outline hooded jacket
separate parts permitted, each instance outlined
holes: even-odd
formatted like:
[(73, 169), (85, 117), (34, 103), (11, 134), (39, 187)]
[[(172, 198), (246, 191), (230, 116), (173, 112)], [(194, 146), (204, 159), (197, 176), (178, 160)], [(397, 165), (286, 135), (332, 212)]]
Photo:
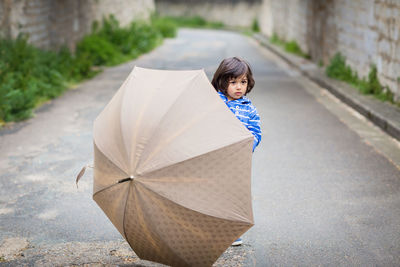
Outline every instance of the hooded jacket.
[(254, 136), (253, 148), (253, 152), (261, 140), (261, 135), (260, 118), (258, 114), (256, 109), (248, 98), (244, 96), (238, 99), (234, 100), (228, 101), (228, 99), (222, 92), (218, 92), (219, 95), (228, 107), (243, 124)]

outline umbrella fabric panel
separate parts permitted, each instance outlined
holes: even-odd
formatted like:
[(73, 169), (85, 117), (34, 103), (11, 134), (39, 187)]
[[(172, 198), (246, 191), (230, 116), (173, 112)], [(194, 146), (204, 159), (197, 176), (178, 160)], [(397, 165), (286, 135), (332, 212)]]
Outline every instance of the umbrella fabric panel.
[(135, 164), (147, 142), (148, 137), (163, 117), (164, 114), (174, 102), (181, 92), (186, 89), (187, 83), (198, 75), (200, 71), (159, 71), (139, 68), (135, 67), (110, 102), (100, 114), (94, 124), (94, 139), (101, 151), (106, 154), (109, 159), (126, 172), (132, 175), (134, 174)]
[(107, 216), (123, 237), (126, 239), (123, 226), (123, 221), (125, 210), (127, 198), (129, 190), (129, 183), (117, 183), (105, 189), (101, 190), (93, 195), (93, 199), (99, 206)]
[(127, 240), (130, 245), (140, 258), (154, 261), (174, 266), (211, 266), (235, 239), (249, 229), (253, 225), (240, 222), (236, 222), (222, 219), (202, 214), (186, 208), (164, 198), (144, 187), (139, 183), (132, 181), (132, 186), (128, 198), (124, 223)]
[[(182, 259), (178, 258), (173, 250), (167, 244), (168, 240), (162, 240), (159, 235), (156, 234), (155, 229), (153, 229), (154, 222), (150, 222), (152, 218), (149, 218), (148, 213), (152, 213), (152, 211), (147, 210), (143, 207), (140, 195), (143, 194), (143, 190), (134, 181), (125, 183), (129, 185), (130, 190), (128, 198), (126, 203), (124, 219), (124, 231), (126, 234), (126, 240), (134, 251), (140, 258), (166, 264), (173, 266), (190, 266)], [(165, 222), (156, 222), (158, 224)]]
[(93, 180), (94, 178), (93, 187), (93, 191), (94, 195), (98, 191), (115, 184), (120, 180), (129, 177), (127, 173), (126, 173), (116, 165), (97, 147), (96, 143), (94, 143), (94, 159)]
[(197, 78), (192, 80), (185, 91), (180, 94), (163, 118), (158, 124), (145, 147), (138, 163), (136, 172), (140, 175), (144, 175), (149, 172), (189, 159), (248, 138), (253, 136), (251, 134), (226, 107), (202, 71)]
[(148, 174), (144, 177), (138, 177), (137, 181), (154, 192), (180, 205), (198, 212), (212, 216), (225, 219), (239, 221), (249, 223), (253, 223), (253, 219), (251, 197), (251, 162), (253, 138), (210, 152), (195, 158), (156, 171)]
[[(122, 138), (122, 134), (121, 129), (119, 116), (120, 112), (120, 107), (122, 103), (122, 97), (125, 90), (123, 86), (128, 82), (126, 80), (121, 88), (117, 92), (96, 119), (94, 123), (94, 127), (93, 131), (94, 141), (100, 150), (105, 154), (107, 158), (122, 170), (127, 173), (129, 168), (128, 164), (126, 160), (127, 156), (126, 148)], [(129, 80), (130, 76), (126, 79)]]
[(177, 100), (191, 85), (201, 74), (201, 71), (161, 71), (146, 69), (135, 67), (132, 75), (133, 77), (131, 81), (125, 85), (124, 93), (121, 108), (121, 126), (124, 142), (128, 152), (129, 165), (130, 167), (129, 172), (134, 173), (137, 168), (137, 162), (142, 156), (142, 151), (147, 148), (148, 144), (151, 143), (151, 138), (164, 118), (168, 116), (168, 111), (175, 105)]

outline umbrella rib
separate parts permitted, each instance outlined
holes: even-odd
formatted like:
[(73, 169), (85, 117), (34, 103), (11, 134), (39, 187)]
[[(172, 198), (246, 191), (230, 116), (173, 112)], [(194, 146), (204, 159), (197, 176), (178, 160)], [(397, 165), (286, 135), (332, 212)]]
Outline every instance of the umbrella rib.
[(93, 197), (99, 193), (100, 193), (114, 186), (127, 181), (132, 180), (132, 178), (128, 177), (127, 178), (121, 179), (117, 181), (117, 182), (106, 187), (98, 191), (93, 194)]
[(127, 202), (128, 201), (131, 190), (131, 186), (129, 186), (127, 197), (126, 197), (124, 206), (123, 217), (124, 215), (122, 223), (123, 231), (125, 238), (125, 239), (128, 243), (131, 248), (132, 248), (132, 246), (129, 241), (127, 237), (127, 235), (125, 229), (125, 222)]

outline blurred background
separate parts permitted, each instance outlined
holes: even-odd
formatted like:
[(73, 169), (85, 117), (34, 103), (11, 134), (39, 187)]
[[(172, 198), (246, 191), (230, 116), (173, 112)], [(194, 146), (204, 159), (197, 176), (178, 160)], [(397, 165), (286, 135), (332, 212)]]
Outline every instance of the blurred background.
[[(89, 0), (85, 1), (45, 0), (0, 0), (0, 32), (2, 39), (1, 43), (0, 74), (1, 85), (0, 96), (0, 126), (9, 121), (16, 121), (29, 117), (32, 108), (57, 95), (65, 89), (61, 84), (67, 82), (72, 83), (92, 76), (99, 69), (92, 66), (114, 65), (134, 58), (158, 45), (159, 32), (166, 37), (175, 36), (173, 26), (221, 28), (235, 30), (251, 35), (257, 32), (268, 38), (271, 43), (284, 47), (286, 51), (299, 55), (316, 63), (321, 67), (331, 67), (327, 72), (328, 76), (348, 82), (367, 94), (372, 94), (381, 99), (393, 103), (398, 103), (400, 96), (400, 1), (377, 1), (329, 0), (325, 1), (307, 0), (209, 0), (202, 1), (188, 0)], [(34, 80), (35, 88), (27, 82), (30, 78), (26, 70), (41, 63), (49, 67), (46, 59), (51, 62), (51, 69), (44, 73), (38, 70)], [(47, 88), (37, 76), (52, 76), (53, 89)], [(59, 53), (56, 58), (26, 46), (26, 42), (41, 50), (50, 50)], [(148, 22), (147, 26), (131, 26), (135, 21)], [(24, 73), (24, 81), (19, 81), (17, 72)], [(7, 39), (20, 40), (12, 45)], [(42, 59), (31, 59), (40, 54)], [(20, 58), (24, 58), (24, 65), (19, 62)], [(14, 87), (23, 88), (19, 91)]]

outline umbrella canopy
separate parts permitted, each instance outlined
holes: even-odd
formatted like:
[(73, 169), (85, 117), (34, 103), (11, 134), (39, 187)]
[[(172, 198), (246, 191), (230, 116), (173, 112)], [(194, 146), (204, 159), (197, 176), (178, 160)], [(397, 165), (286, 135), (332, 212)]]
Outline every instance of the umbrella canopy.
[(251, 200), (251, 165), (253, 136), (224, 104), (207, 78), (203, 70), (183, 71), (155, 70), (135, 67), (117, 92), (94, 122), (94, 185), (93, 198), (140, 258), (174, 266), (211, 266), (233, 241), (249, 229), (253, 224)]

